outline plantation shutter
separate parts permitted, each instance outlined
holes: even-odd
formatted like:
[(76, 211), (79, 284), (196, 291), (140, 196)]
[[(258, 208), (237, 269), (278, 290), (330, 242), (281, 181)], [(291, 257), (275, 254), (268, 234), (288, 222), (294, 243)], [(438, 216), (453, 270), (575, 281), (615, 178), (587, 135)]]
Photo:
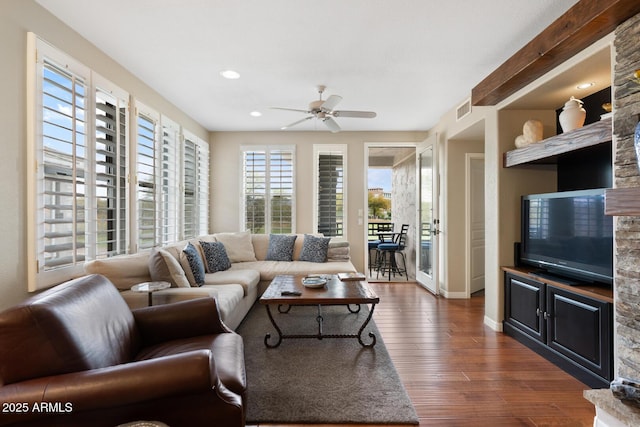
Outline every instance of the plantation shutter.
[(197, 145), (197, 197), (199, 220), (198, 234), (201, 235), (209, 233), (209, 181), (210, 177), (209, 172), (209, 164), (210, 160), (209, 147), (207, 143), (200, 141)]
[(73, 74), (45, 59), (43, 63), (42, 78), (42, 101), (42, 143), (38, 157), (42, 173), (38, 187), (38, 210), (40, 218), (37, 222), (39, 240), (38, 257), (39, 271), (47, 271), (61, 267), (81, 264), (85, 259), (85, 184), (87, 164), (85, 109), (87, 88), (84, 77)]
[(270, 233), (281, 234), (292, 232), (293, 177), (293, 152), (285, 150), (272, 150), (270, 153), (269, 165), (270, 209)]
[(342, 152), (324, 152), (319, 154), (318, 159), (318, 198), (317, 209), (318, 226), (317, 231), (328, 237), (339, 237), (343, 236), (343, 215), (344, 211), (343, 207), (344, 183), (344, 161)]
[(198, 210), (196, 184), (197, 180), (197, 147), (195, 142), (185, 137), (184, 150), (184, 179), (183, 212), (184, 222), (183, 233), (185, 238), (192, 238), (197, 236), (198, 232)]
[(243, 185), (244, 219), (245, 229), (250, 230), (254, 233), (295, 233), (295, 227), (293, 214), (295, 201), (294, 192), (294, 148), (290, 146), (283, 147), (269, 147), (258, 149), (243, 149)]
[(264, 149), (259, 151), (247, 151), (243, 153), (244, 199), (245, 230), (249, 230), (257, 234), (266, 233), (266, 200), (267, 184), (266, 180), (267, 168), (267, 154)]
[(137, 153), (136, 166), (137, 190), (136, 190), (138, 222), (137, 226), (138, 236), (138, 249), (147, 249), (156, 246), (159, 224), (156, 214), (158, 203), (156, 199), (156, 156), (157, 120), (149, 115), (142, 113), (138, 113), (137, 120)]
[(166, 245), (179, 240), (179, 227), (180, 215), (182, 211), (179, 206), (180, 194), (180, 187), (179, 170), (181, 159), (181, 150), (179, 149), (180, 131), (176, 123), (162, 117), (161, 121), (163, 133), (161, 145), (161, 225), (161, 238), (160, 245)]
[(96, 88), (95, 109), (95, 214), (93, 228), (95, 232), (95, 258), (100, 258), (128, 253), (128, 228), (127, 224), (128, 200), (127, 167), (127, 129), (128, 107), (126, 100), (120, 99), (107, 92)]
[(209, 177), (208, 172), (209, 152), (207, 144), (190, 135), (185, 135), (183, 162), (184, 175), (183, 214), (184, 221), (183, 234), (185, 239), (197, 237), (208, 232), (208, 201)]

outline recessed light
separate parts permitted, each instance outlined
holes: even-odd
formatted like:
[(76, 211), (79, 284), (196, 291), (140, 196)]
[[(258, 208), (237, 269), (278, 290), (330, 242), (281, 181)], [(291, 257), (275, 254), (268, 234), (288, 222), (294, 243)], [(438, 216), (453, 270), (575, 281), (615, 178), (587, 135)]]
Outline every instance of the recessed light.
[(594, 83), (592, 82), (588, 82), (590, 83), (583, 83), (578, 85), (577, 88), (578, 89), (585, 89), (594, 86)]
[(240, 76), (241, 75), (237, 72), (233, 70), (224, 70), (219, 73), (225, 78), (228, 79), (238, 79)]
[(258, 117), (262, 116), (262, 113), (258, 111), (254, 111), (250, 112), (250, 114), (252, 117)]

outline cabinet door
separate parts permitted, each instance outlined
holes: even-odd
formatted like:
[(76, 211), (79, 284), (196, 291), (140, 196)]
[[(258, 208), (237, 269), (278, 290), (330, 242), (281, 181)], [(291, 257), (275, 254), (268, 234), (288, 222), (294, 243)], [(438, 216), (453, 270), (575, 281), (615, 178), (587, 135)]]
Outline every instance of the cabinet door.
[(547, 290), (547, 328), (548, 346), (584, 367), (608, 380), (612, 379), (611, 361), (612, 357), (612, 309), (611, 304), (548, 285)]
[(545, 307), (544, 290), (545, 284), (507, 273), (505, 283), (505, 319), (509, 324), (530, 336), (542, 342), (546, 342), (546, 329), (544, 323), (543, 315)]

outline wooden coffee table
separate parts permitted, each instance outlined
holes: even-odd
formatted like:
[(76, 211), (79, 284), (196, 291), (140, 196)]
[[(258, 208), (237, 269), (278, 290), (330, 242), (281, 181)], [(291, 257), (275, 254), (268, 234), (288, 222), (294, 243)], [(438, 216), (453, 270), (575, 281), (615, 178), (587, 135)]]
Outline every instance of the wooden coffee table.
[[(316, 288), (309, 288), (303, 285), (302, 281), (307, 276), (301, 275), (280, 275), (275, 277), (260, 299), (260, 303), (265, 305), (269, 318), (278, 334), (278, 340), (270, 345), (271, 334), (266, 334), (264, 341), (265, 345), (270, 348), (278, 347), (284, 338), (315, 338), (321, 340), (327, 338), (357, 338), (360, 344), (365, 347), (373, 347), (376, 343), (376, 335), (370, 332), (371, 343), (366, 344), (362, 339), (362, 334), (365, 328), (372, 318), (375, 306), (379, 301), (379, 297), (371, 290), (365, 281), (340, 281), (336, 275), (321, 275), (328, 281), (324, 286)], [(323, 334), (322, 328), (323, 324), (322, 307), (332, 305), (344, 305), (352, 313), (359, 313), (362, 304), (371, 304), (368, 316), (360, 328), (357, 334), (337, 335), (331, 335)], [(318, 333), (307, 335), (284, 335), (272, 315), (271, 307), (276, 305), (279, 313), (288, 313), (292, 306), (309, 306), (311, 305), (318, 306), (318, 315), (316, 319), (318, 323)], [(298, 295), (290, 295), (291, 292), (300, 294)]]

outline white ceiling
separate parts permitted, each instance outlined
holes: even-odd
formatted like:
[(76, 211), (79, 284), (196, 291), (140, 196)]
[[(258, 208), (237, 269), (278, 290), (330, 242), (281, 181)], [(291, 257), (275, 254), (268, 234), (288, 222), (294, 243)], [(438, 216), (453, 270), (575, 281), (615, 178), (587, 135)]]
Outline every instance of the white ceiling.
[[(578, 0), (269, 0), (35, 0), (41, 5), (210, 131), (274, 131), (305, 116), (301, 113), (268, 109), (273, 106), (306, 109), (309, 102), (317, 99), (316, 85), (327, 85), (325, 97), (337, 93), (344, 98), (336, 109), (376, 111), (378, 115), (375, 119), (336, 118), (344, 131), (428, 131), (442, 115), (468, 98), (473, 87), (574, 4)], [(323, 124), (310, 119), (293, 130), (326, 130)], [(226, 80), (218, 74), (226, 68), (240, 72), (240, 80)], [(258, 110), (264, 115), (254, 118), (248, 114)]]

